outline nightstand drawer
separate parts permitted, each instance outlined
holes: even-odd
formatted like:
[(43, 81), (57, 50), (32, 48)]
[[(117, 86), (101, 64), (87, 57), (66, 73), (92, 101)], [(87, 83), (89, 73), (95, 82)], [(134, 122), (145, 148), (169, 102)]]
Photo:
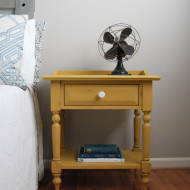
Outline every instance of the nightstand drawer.
[(65, 105), (68, 106), (94, 106), (100, 105), (105, 106), (136, 106), (140, 103), (138, 102), (139, 90), (139, 85), (65, 85)]

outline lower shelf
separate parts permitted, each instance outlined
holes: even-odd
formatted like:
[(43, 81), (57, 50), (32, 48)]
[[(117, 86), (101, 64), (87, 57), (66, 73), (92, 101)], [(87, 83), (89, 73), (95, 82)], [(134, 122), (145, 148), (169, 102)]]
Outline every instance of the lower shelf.
[(140, 152), (136, 152), (128, 150), (124, 150), (122, 151), (123, 155), (125, 158), (125, 162), (100, 162), (96, 163), (90, 162), (92, 163), (84, 162), (77, 162), (78, 151), (73, 151), (67, 150), (65, 151), (61, 150), (61, 168), (64, 169), (140, 169), (141, 167), (142, 153)]

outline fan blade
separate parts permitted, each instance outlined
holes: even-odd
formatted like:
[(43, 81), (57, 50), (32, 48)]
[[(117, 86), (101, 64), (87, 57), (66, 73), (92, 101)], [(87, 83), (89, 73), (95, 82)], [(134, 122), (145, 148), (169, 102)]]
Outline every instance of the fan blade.
[(119, 43), (120, 48), (124, 51), (125, 55), (132, 55), (134, 52), (135, 51), (133, 46), (128, 45), (125, 41)]
[(106, 43), (108, 43), (113, 44), (114, 42), (114, 38), (110, 32), (106, 32), (105, 31), (104, 36), (103, 38)]
[(113, 59), (117, 56), (118, 52), (119, 45), (117, 44), (115, 45), (105, 53), (104, 57), (107, 59)]
[(130, 28), (124, 28), (126, 29), (122, 30), (120, 37), (120, 39), (121, 41), (126, 39), (132, 32), (132, 29)]

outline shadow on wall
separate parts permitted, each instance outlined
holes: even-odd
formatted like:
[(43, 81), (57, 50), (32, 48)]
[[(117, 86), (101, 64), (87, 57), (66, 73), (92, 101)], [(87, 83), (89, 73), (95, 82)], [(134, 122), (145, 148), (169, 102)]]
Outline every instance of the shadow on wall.
[[(42, 120), (43, 128), (43, 150), (44, 158), (47, 159), (51, 159), (52, 157), (52, 139), (51, 135), (52, 133), (51, 129), (52, 121), (52, 115), (50, 111), (50, 93), (49, 82), (43, 81), (42, 79), (42, 81), (39, 85), (37, 89), (39, 103), (41, 116)], [(44, 93), (45, 92), (47, 93)]]
[(117, 144), (120, 148), (125, 149), (131, 149), (133, 145), (133, 142), (131, 142), (131, 135), (133, 135), (133, 130), (132, 123), (133, 125), (133, 120), (131, 116), (131, 111), (121, 110), (76, 110), (74, 111), (66, 111), (66, 147), (69, 149), (75, 149), (79, 150), (81, 145), (82, 146), (85, 144)]

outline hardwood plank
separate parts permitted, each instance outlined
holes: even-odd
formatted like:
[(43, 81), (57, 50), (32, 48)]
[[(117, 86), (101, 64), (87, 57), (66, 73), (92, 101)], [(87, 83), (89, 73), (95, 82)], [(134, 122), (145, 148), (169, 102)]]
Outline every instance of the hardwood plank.
[[(93, 190), (91, 189), (98, 190), (141, 190), (141, 179), (140, 175), (134, 175), (134, 170), (63, 170), (61, 178), (62, 178), (63, 183), (61, 183), (60, 190)], [(149, 190), (189, 190), (190, 184), (190, 168), (180, 168), (178, 169), (153, 169), (151, 173), (150, 178)], [(44, 179), (39, 185), (39, 190), (50, 190), (54, 189), (52, 182), (52, 176), (50, 171), (46, 171)]]
[(190, 184), (190, 169), (183, 169), (182, 171), (177, 174), (181, 177), (179, 178), (182, 178), (186, 185), (187, 183), (190, 188), (190, 186), (189, 182)]

